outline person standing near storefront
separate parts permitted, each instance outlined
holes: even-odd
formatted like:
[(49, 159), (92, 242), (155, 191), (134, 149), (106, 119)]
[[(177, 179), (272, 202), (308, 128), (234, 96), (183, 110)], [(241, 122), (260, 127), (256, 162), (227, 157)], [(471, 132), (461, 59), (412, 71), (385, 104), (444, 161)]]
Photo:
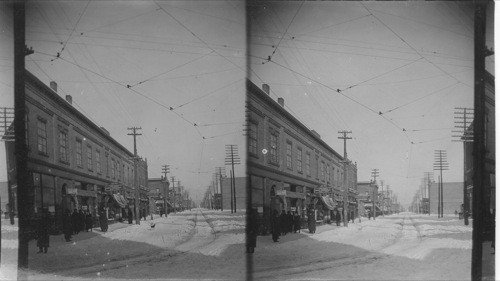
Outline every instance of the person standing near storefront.
[(43, 208), (41, 218), (39, 222), (37, 237), (38, 235), (37, 244), (39, 250), (38, 254), (39, 253), (47, 253), (49, 245), (49, 231), (51, 223), (51, 222), (47, 208)]
[(72, 237), (73, 232), (72, 219), (71, 214), (69, 209), (66, 209), (66, 210), (63, 215), (63, 231), (66, 242), (70, 242)]
[(78, 212), (75, 208), (71, 216), (72, 220), (73, 232), (74, 235), (78, 234), (80, 231), (80, 217)]
[(308, 228), (310, 233), (314, 234), (316, 229), (315, 213), (314, 208), (310, 207), (308, 213)]
[(273, 212), (271, 218), (271, 226), (272, 238), (274, 242), (278, 242), (279, 237), (280, 239), (281, 229), (281, 224), (279, 214), (277, 210), (273, 210)]
[(281, 235), (286, 235), (288, 230), (288, 218), (285, 210), (283, 210), (279, 218), (280, 223)]
[(102, 232), (107, 232), (108, 228), (108, 223), (107, 219), (106, 210), (104, 206), (100, 208), (99, 215), (99, 219), (100, 227)]
[(337, 210), (336, 213), (335, 217), (336, 221), (336, 225), (339, 226), (340, 226), (341, 219), (341, 215), (339, 210)]
[(128, 208), (128, 215), (127, 213), (128, 217), (128, 223), (131, 224), (133, 223), (133, 216), (132, 212), (130, 208)]
[(92, 215), (90, 211), (87, 211), (87, 213), (85, 217), (85, 229), (88, 233), (89, 229), (92, 233), (93, 223), (93, 219)]
[(85, 223), (86, 225), (86, 216), (83, 210), (81, 209), (80, 209), (78, 214), (79, 216), (79, 231), (84, 232), (86, 228)]
[(301, 218), (299, 214), (297, 213), (295, 213), (294, 216), (294, 233), (296, 233), (298, 231), (300, 234), (301, 226)]
[(294, 224), (294, 218), (291, 212), (292, 211), (288, 211), (287, 218), (287, 232), (293, 232)]

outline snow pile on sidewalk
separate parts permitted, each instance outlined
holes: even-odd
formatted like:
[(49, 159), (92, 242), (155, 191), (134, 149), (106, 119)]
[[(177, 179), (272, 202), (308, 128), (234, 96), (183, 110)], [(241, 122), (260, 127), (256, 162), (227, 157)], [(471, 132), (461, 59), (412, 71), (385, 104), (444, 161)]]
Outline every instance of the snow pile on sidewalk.
[(217, 220), (212, 222), (212, 226), (214, 227), (214, 230), (218, 232), (239, 229), (244, 229), (245, 227), (245, 220)]

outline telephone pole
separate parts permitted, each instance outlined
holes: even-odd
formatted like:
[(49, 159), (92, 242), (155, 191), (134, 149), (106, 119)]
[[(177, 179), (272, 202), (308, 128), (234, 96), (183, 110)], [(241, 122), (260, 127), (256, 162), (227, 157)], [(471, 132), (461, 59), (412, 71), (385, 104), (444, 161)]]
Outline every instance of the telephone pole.
[(375, 189), (376, 185), (376, 178), (378, 177), (379, 173), (379, 169), (372, 169), (372, 173), (371, 175), (373, 178), (374, 186), (373, 191), (372, 210), (372, 214), (375, 221), (376, 210), (375, 209), (375, 203), (376, 193)]
[(236, 203), (235, 176), (234, 165), (241, 164), (238, 154), (238, 149), (237, 145), (233, 145), (231, 144), (229, 145), (225, 145), (226, 155), (225, 161), (225, 165), (231, 165), (232, 168), (231, 173), (231, 206), (232, 210), (231, 213), (233, 213), (233, 207), (236, 214), (236, 208), (237, 210)]
[(442, 171), (444, 170), (448, 170), (448, 165), (446, 157), (446, 151), (444, 150), (435, 150), (435, 155), (434, 170), (439, 170), (440, 172), (440, 176), (438, 190), (438, 196), (439, 200), (438, 205), (438, 218), (442, 218), (443, 216), (443, 184)]
[(471, 125), (474, 117), (474, 110), (470, 108), (455, 107), (455, 128), (458, 129), (452, 132), (459, 134), (452, 137), (458, 138), (452, 141), (454, 142), (463, 142), (464, 161), (463, 162), (464, 176), (463, 185), (463, 211), (464, 225), (469, 225), (468, 214), (470, 213), (469, 198), (467, 190), (466, 161), (465, 152), (466, 154), (466, 142), (473, 142), (473, 130)]
[(126, 129), (133, 131), (132, 132), (126, 135), (131, 135), (133, 136), (134, 144), (134, 177), (135, 203), (134, 201), (135, 209), (135, 216), (136, 224), (140, 224), (139, 207), (139, 194), (137, 178), (137, 174), (138, 164), (137, 166), (138, 158), (137, 154), (136, 137), (139, 135), (143, 135), (136, 132), (142, 128), (140, 127), (130, 127)]
[[(13, 125), (15, 113), (13, 108), (0, 107), (0, 118), (4, 126), (0, 127), (1, 141), (8, 142), (15, 142), (14, 123)], [(12, 180), (13, 176), (12, 173), (15, 169), (10, 162), (9, 156), (7, 154), (6, 161), (7, 173), (7, 177), (8, 185), (7, 183), (8, 193), (8, 202), (9, 207), (8, 211), (11, 225), (15, 225), (14, 216), (15, 207), (17, 204), (14, 200), (14, 195), (12, 191), (12, 187), (13, 183)]]
[(353, 138), (347, 135), (352, 133), (352, 131), (349, 131), (343, 130), (337, 132), (341, 135), (337, 138), (339, 139), (343, 139), (344, 143), (344, 147), (343, 172), (344, 176), (343, 181), (344, 188), (343, 213), (343, 218), (344, 226), (347, 227), (348, 225), (347, 215), (348, 201), (348, 196), (347, 175), (347, 167), (348, 163), (346, 146), (347, 142), (348, 139), (352, 139)]
[(433, 181), (433, 172), (424, 172), (424, 176), (426, 180), (427, 193), (428, 201), (428, 211), (430, 217), (431, 212), (430, 205), (431, 207), (430, 193), (431, 181)]
[(170, 171), (170, 165), (162, 165), (162, 172), (164, 175), (164, 181), (165, 179), (164, 186), (164, 199), (163, 197), (164, 202), (163, 206), (164, 208), (163, 212), (165, 213), (165, 217), (167, 217), (168, 216), (167, 211), (168, 208), (167, 205), (168, 200), (167, 199), (169, 192), (168, 174)]
[[(220, 203), (221, 211), (223, 211), (223, 200), (222, 183), (222, 179), (227, 176), (226, 175), (225, 167), (216, 167), (216, 173), (215, 178), (216, 176), (216, 181), (219, 180), (220, 188)], [(217, 189), (216, 192), (217, 194)]]
[(383, 186), (384, 186), (384, 182), (385, 181), (381, 180), (381, 188), (382, 200), (381, 204), (382, 208), (382, 213), (383, 217), (385, 217), (385, 213), (384, 215), (385, 209), (385, 196)]
[(174, 212), (175, 213), (176, 213), (175, 202), (175, 176), (171, 176), (172, 188), (172, 205)]

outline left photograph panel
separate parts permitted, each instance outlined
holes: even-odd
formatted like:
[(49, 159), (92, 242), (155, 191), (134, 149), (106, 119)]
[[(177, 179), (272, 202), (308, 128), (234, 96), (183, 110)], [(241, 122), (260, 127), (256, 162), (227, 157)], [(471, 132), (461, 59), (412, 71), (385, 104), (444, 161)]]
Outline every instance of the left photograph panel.
[[(1, 4), (2, 22), (0, 66), (2, 148), (0, 152), (0, 176), (2, 223), (0, 279), (41, 279), (45, 280), (78, 279), (246, 279), (245, 233), (246, 211), (245, 83), (246, 69), (245, 1), (28, 1), (23, 4), (24, 22), (19, 24), (19, 7)], [(22, 45), (23, 53), (14, 51)]]

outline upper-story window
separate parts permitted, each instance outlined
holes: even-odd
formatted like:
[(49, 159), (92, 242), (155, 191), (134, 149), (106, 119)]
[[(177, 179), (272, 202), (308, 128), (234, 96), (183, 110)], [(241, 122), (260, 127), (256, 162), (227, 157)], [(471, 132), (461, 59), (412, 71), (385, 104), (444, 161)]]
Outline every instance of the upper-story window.
[(322, 160), (320, 164), (321, 180), (324, 181), (325, 181), (325, 164)]
[(270, 158), (270, 162), (277, 164), (279, 163), (278, 160), (278, 133), (276, 132), (271, 132), (270, 137), (269, 150)]
[(96, 171), (99, 175), (102, 171), (101, 170), (101, 155), (99, 150), (96, 150)]
[(65, 162), (66, 164), (69, 160), (68, 149), (68, 135), (66, 131), (64, 130), (60, 130), (59, 133), (59, 158), (61, 162)]
[(116, 168), (115, 161), (112, 157), (111, 160), (111, 178), (115, 178), (115, 170)]
[(47, 122), (45, 119), (39, 118), (37, 127), (38, 126), (37, 130), (38, 138), (37, 145), (38, 143), (38, 151), (43, 154), (48, 155), (47, 144)]
[(287, 141), (286, 144), (286, 166), (288, 169), (292, 169), (292, 143), (289, 141)]
[(305, 163), (306, 171), (306, 175), (309, 176), (310, 176), (310, 172), (311, 172), (310, 168), (311, 156), (309, 152), (307, 152), (306, 155)]
[(297, 171), (300, 173), (302, 173), (302, 150), (301, 148), (297, 148)]
[(251, 154), (257, 155), (257, 128), (258, 128), (257, 124), (253, 123), (254, 122), (249, 122), (249, 126), (248, 145), (248, 152)]
[(329, 164), (327, 164), (326, 171), (326, 179), (327, 183), (330, 183), (330, 168)]
[(76, 139), (76, 164), (78, 167), (82, 167), (82, 140), (78, 139)]
[(93, 170), (92, 155), (92, 148), (89, 144), (87, 147), (87, 169), (91, 171)]

